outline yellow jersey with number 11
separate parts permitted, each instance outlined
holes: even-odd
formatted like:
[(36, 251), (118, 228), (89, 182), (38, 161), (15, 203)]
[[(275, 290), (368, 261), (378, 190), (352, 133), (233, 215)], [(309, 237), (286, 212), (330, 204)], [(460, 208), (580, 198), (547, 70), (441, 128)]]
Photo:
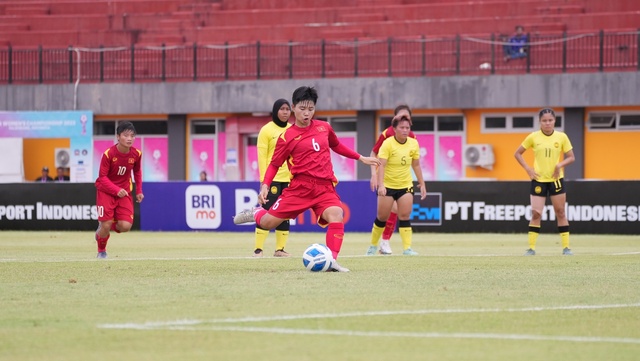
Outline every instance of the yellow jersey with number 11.
[[(556, 180), (552, 176), (556, 166), (561, 160), (561, 156), (573, 149), (568, 136), (564, 133), (556, 130), (550, 135), (545, 135), (541, 130), (530, 133), (521, 144), (524, 149), (532, 149), (534, 153), (534, 170), (539, 175), (538, 182), (552, 182)], [(558, 179), (564, 178), (563, 171), (561, 168)]]

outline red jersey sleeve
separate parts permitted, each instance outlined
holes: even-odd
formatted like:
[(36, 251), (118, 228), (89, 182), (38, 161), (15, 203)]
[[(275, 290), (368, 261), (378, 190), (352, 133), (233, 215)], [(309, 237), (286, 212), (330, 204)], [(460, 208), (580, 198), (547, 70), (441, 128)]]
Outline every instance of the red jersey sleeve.
[(110, 161), (111, 158), (110, 153), (111, 147), (102, 154), (100, 165), (98, 177), (96, 180), (95, 185), (97, 190), (116, 196), (121, 188), (117, 186), (108, 178), (111, 166)]
[(295, 131), (289, 128), (281, 134), (277, 141), (274, 149), (274, 153), (271, 160), (270, 164), (279, 169), (287, 159), (290, 153), (289, 144), (292, 143), (286, 140), (293, 138)]
[(266, 170), (263, 181), (263, 184), (270, 186), (279, 169), (280, 168), (276, 166), (271, 163), (270, 163)]
[(133, 169), (134, 180), (136, 185), (136, 194), (143, 194), (142, 187), (142, 173), (141, 168), (142, 156), (141, 151), (136, 149), (136, 150), (138, 154), (137, 160), (134, 164)]
[(385, 140), (389, 137), (394, 135), (395, 133), (393, 127), (388, 127), (387, 129), (383, 130), (375, 144), (372, 150), (376, 155), (379, 153), (379, 150)]

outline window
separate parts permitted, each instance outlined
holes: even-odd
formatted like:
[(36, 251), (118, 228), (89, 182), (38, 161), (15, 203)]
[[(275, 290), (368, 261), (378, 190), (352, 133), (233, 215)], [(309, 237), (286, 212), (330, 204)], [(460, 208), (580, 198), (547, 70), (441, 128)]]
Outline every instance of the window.
[[(538, 117), (537, 114), (525, 114), (483, 114), (482, 119), (482, 132), (488, 133), (507, 132), (521, 132), (525, 133), (534, 131), (539, 129)], [(556, 113), (556, 118), (555, 129), (563, 129), (562, 114)]]
[[(435, 116), (412, 116), (412, 123), (411, 130), (415, 132), (416, 131), (426, 131), (433, 132), (435, 129)], [(384, 125), (383, 129), (388, 128), (391, 124), (392, 117), (383, 117), (382, 120)]]
[(438, 131), (464, 131), (464, 120), (462, 116), (437, 116)]
[(555, 127), (559, 129), (562, 129), (563, 127), (562, 116), (557, 114), (556, 115), (556, 120)]
[(194, 121), (192, 124), (192, 134), (216, 134), (216, 125), (215, 121), (210, 122), (206, 121)]
[(336, 132), (356, 132), (357, 122), (355, 118), (331, 118), (330, 124)]
[[(521, 128), (530, 129), (534, 127), (534, 118), (530, 116), (526, 116), (524, 117), (521, 116), (517, 117), (513, 117), (512, 120), (512, 127), (515, 128)], [(556, 121), (556, 126), (557, 124), (557, 119)]]
[(590, 114), (589, 119), (589, 128), (615, 128), (616, 113), (609, 113), (607, 114)]
[(505, 117), (486, 117), (485, 120), (485, 127), (489, 129), (502, 129), (506, 128), (507, 124), (507, 118)]
[(95, 121), (93, 125), (93, 131), (94, 135), (115, 135), (116, 133), (115, 121)]
[(135, 128), (137, 134), (146, 134), (144, 135), (159, 134), (166, 135), (168, 132), (168, 125), (167, 121), (163, 120), (148, 120), (150, 121), (144, 120), (146, 121), (131, 121)]
[(602, 130), (613, 130), (640, 129), (640, 113), (630, 113), (608, 112), (606, 113), (589, 113), (588, 124), (589, 129)]
[[(135, 128), (138, 135), (166, 135), (168, 131), (168, 125), (166, 120), (144, 120), (140, 121), (131, 121)], [(121, 122), (128, 121), (126, 120), (108, 120), (104, 121), (94, 121), (94, 135), (115, 135), (117, 130), (117, 125)]]
[(640, 127), (640, 114), (622, 114), (621, 116), (620, 114), (619, 127), (621, 128), (628, 127), (632, 127), (636, 128)]

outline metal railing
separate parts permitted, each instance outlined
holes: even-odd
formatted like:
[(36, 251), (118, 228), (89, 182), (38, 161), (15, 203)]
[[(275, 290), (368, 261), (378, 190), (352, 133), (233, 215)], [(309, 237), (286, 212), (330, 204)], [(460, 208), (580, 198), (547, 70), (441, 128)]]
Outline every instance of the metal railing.
[(332, 41), (234, 44), (178, 46), (99, 48), (92, 49), (73, 47), (62, 49), (33, 48), (29, 49), (8, 47), (0, 48), (0, 84), (10, 84), (102, 82), (215, 81), (306, 78), (395, 77), (500, 74), (585, 72), (594, 71), (640, 71), (640, 32), (598, 32), (594, 33), (570, 34), (564, 33), (541, 35), (529, 34), (528, 53), (523, 58), (505, 61), (503, 52), (504, 40), (494, 35), (483, 37), (460, 36), (431, 38), (427, 37), (374, 39), (346, 41)]

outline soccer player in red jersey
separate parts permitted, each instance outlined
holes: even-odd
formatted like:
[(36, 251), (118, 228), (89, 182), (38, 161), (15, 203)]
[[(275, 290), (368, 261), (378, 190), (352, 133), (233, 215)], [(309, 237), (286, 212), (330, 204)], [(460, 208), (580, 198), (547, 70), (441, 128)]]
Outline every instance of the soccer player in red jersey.
[(95, 183), (96, 187), (96, 203), (99, 225), (95, 235), (98, 251), (97, 258), (107, 258), (106, 246), (110, 235), (110, 231), (121, 232), (126, 232), (130, 230), (133, 222), (134, 212), (132, 195), (133, 187), (131, 176), (132, 169), (136, 187), (136, 200), (139, 204), (144, 198), (142, 191), (141, 151), (132, 146), (136, 135), (135, 128), (131, 122), (123, 122), (118, 125), (116, 133), (118, 143), (107, 149), (102, 155), (98, 177)]
[[(292, 100), (295, 123), (279, 136), (271, 162), (268, 167), (260, 188), (259, 203), (264, 204), (267, 200), (270, 185), (280, 166), (286, 161), (292, 176), (290, 186), (284, 190), (278, 200), (267, 211), (261, 207), (242, 211), (234, 217), (234, 223), (239, 224), (255, 221), (262, 229), (273, 229), (286, 220), (294, 218), (309, 208), (318, 216), (318, 225), (327, 227), (326, 244), (336, 260), (340, 251), (344, 234), (343, 212), (340, 199), (335, 189), (337, 182), (333, 169), (330, 150), (351, 159), (356, 159), (368, 165), (379, 165), (380, 161), (374, 157), (365, 157), (340, 143), (335, 132), (329, 123), (313, 119), (318, 95), (314, 88), (303, 86), (294, 91)], [(334, 262), (331, 271), (340, 272), (350, 271)]]
[[(392, 252), (389, 241), (396, 227), (397, 219), (397, 205), (394, 201), (393, 207), (385, 225), (379, 252), (384, 255), (390, 255)], [(380, 148), (385, 140), (396, 135), (393, 126), (390, 126), (381, 133), (370, 154), (371, 157), (377, 157)], [(409, 106), (405, 104), (400, 104), (394, 110), (394, 118), (391, 120), (399, 120), (405, 117), (411, 122), (411, 110)], [(371, 177), (370, 184), (371, 190), (377, 194), (378, 184), (377, 167), (371, 166)], [(416, 138), (415, 134), (410, 130), (409, 135), (410, 138)]]

